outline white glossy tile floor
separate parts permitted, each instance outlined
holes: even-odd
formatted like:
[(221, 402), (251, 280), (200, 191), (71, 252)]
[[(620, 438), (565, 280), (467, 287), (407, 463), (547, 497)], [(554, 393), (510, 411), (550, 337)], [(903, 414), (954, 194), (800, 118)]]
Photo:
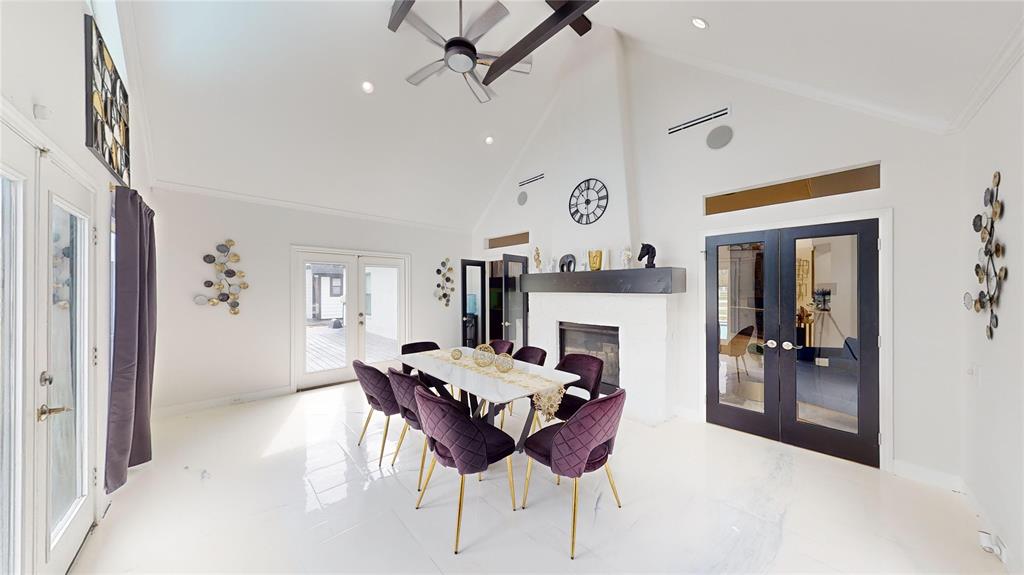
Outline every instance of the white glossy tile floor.
[[(384, 418), (372, 422), (363, 446), (355, 446), (367, 408), (356, 383), (294, 395), (156, 420), (154, 462), (131, 473), (128, 484), (117, 493), (107, 516), (87, 542), (73, 568), (73, 572), (373, 572), (377, 573), (716, 572), (1001, 572), (1001, 565), (977, 546), (976, 520), (961, 496), (850, 463), (704, 423), (676, 420), (654, 429), (624, 420), (612, 462), (624, 507), (616, 509), (604, 474), (595, 472), (582, 478), (576, 561), (568, 559), (572, 483), (557, 485), (548, 471), (535, 467), (527, 510), (511, 510), (504, 464), (495, 464), (481, 482), (467, 480), (461, 554), (452, 554), (458, 483), (455, 471), (437, 467), (421, 510), (414, 509), (421, 434), (410, 431), (393, 469), (389, 464), (402, 425), (393, 417), (383, 468), (376, 468)], [(521, 496), (526, 460), (515, 456), (517, 498)], [(505, 428), (520, 430), (526, 405), (522, 402)]]

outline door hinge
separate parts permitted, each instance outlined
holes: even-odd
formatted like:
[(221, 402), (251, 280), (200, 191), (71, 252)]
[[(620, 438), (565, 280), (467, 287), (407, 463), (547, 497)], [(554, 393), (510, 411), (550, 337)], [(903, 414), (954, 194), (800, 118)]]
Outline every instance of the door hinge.
[(92, 228), (92, 242), (94, 246), (98, 246), (98, 233), (97, 229), (94, 225)]
[(877, 239), (877, 245), (878, 251), (881, 251), (882, 243), (882, 241), (880, 237), (878, 238)]
[(92, 349), (92, 363), (93, 367), (98, 366), (98, 348), (94, 346)]
[(877, 436), (877, 445), (880, 446), (881, 444), (882, 435), (880, 431)]
[(882, 345), (882, 339), (880, 335), (879, 334), (877, 341), (877, 345), (878, 349), (881, 349)]
[(98, 485), (98, 468), (93, 466), (92, 471), (92, 483), (93, 487), (97, 487)]

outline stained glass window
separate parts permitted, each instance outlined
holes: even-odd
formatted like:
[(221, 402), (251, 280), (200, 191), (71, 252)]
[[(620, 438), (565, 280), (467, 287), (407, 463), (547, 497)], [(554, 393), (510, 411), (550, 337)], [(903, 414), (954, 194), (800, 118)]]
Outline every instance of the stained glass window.
[(128, 94), (94, 19), (87, 14), (85, 18), (86, 80), (86, 144), (109, 169), (122, 185), (130, 186), (129, 129), (129, 111)]

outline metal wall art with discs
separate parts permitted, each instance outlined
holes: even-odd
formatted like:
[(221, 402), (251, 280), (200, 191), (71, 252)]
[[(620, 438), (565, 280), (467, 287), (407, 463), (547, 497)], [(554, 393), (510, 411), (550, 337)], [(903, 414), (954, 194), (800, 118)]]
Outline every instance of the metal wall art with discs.
[(988, 312), (988, 322), (985, 329), (987, 339), (993, 339), (994, 331), (998, 326), (998, 317), (994, 310), (999, 304), (1002, 286), (1008, 275), (1007, 268), (996, 262), (1005, 256), (1006, 246), (995, 238), (995, 223), (1003, 217), (1005, 208), (999, 197), (999, 188), (1001, 181), (1001, 175), (998, 171), (993, 174), (991, 187), (984, 189), (983, 202), (988, 211), (974, 215), (972, 223), (973, 229), (978, 234), (982, 245), (978, 252), (978, 261), (974, 267), (974, 273), (981, 287), (976, 295), (971, 292), (965, 292), (963, 302), (965, 307), (978, 313)]
[(202, 286), (215, 292), (212, 296), (204, 295), (196, 295), (193, 300), (197, 305), (217, 306), (223, 302), (231, 315), (239, 315), (239, 298), (241, 291), (249, 288), (249, 284), (245, 279), (246, 275), (244, 271), (238, 270), (235, 266), (240, 260), (240, 255), (232, 250), (235, 244), (234, 240), (226, 239), (223, 243), (217, 244), (215, 248), (216, 255), (212, 254), (206, 254), (202, 257), (204, 262), (213, 266), (216, 280), (205, 280)]

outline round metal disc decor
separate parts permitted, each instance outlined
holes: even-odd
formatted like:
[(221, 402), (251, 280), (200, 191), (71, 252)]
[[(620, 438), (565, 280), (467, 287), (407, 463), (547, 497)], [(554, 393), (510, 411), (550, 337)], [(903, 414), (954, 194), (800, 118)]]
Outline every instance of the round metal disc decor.
[(522, 206), (526, 204), (528, 200), (528, 193), (525, 191), (521, 191), (518, 195), (516, 201), (519, 206)]
[(999, 323), (995, 310), (999, 303), (1003, 283), (1008, 275), (1005, 266), (999, 266), (996, 261), (1005, 255), (1005, 245), (996, 239), (996, 222), (1002, 219), (1005, 209), (1003, 202), (999, 197), (999, 187), (1001, 183), (1001, 174), (997, 171), (992, 174), (991, 188), (985, 188), (982, 197), (982, 203), (986, 210), (973, 216), (971, 223), (972, 230), (977, 233), (982, 245), (978, 252), (979, 263), (974, 266), (974, 276), (983, 287), (975, 296), (970, 293), (964, 294), (964, 306), (980, 314), (987, 310), (989, 317), (985, 327), (986, 338), (992, 340)]
[(226, 307), (231, 315), (238, 315), (240, 304), (238, 300), (240, 292), (250, 287), (246, 281), (237, 281), (245, 277), (245, 273), (232, 267), (241, 260), (240, 255), (232, 250), (236, 244), (233, 240), (227, 239), (215, 245), (216, 255), (208, 253), (203, 256), (203, 261), (213, 267), (213, 274), (217, 281), (203, 280), (204, 287), (213, 291), (213, 295), (195, 295), (193, 301), (198, 305), (205, 304), (216, 306), (221, 303), (226, 303)]
[(734, 135), (733, 129), (727, 125), (721, 125), (711, 130), (708, 134), (706, 139), (706, 143), (709, 148), (715, 150), (724, 148), (730, 143)]

